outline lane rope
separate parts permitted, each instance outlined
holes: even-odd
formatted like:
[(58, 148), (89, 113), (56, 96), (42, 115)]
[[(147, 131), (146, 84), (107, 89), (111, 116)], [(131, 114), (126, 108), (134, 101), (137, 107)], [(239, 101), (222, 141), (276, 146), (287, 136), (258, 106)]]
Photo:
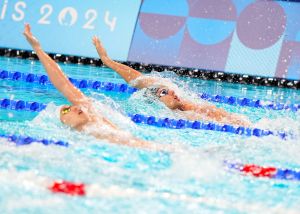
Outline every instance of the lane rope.
[(3, 138), (9, 141), (14, 143), (18, 146), (27, 145), (34, 143), (40, 143), (47, 146), (50, 145), (55, 145), (59, 146), (68, 147), (69, 145), (69, 143), (62, 141), (57, 141), (45, 139), (39, 139), (27, 136), (16, 135), (12, 134), (13, 135), (7, 134), (0, 134), (0, 138)]
[(162, 190), (155, 190), (147, 189), (139, 190), (133, 187), (123, 187), (113, 184), (104, 186), (97, 183), (88, 183), (77, 181), (73, 181), (61, 179), (55, 179), (48, 177), (35, 174), (31, 172), (0, 171), (0, 179), (2, 183), (8, 183), (15, 186), (15, 187), (24, 188), (24, 181), (27, 185), (27, 189), (29, 188), (36, 192), (39, 191), (43, 192), (47, 190), (59, 197), (59, 194), (74, 197), (94, 198), (101, 199), (118, 199), (123, 198), (127, 200), (139, 198), (140, 199), (161, 199), (178, 203), (179, 202), (184, 202), (190, 205), (193, 204), (202, 204), (206, 206), (229, 210), (233, 210), (244, 213), (246, 207), (248, 212), (255, 213), (296, 213), (289, 208), (279, 206), (271, 207), (267, 206), (263, 203), (255, 202), (255, 203), (239, 201), (235, 201), (234, 203), (230, 200), (218, 197), (212, 197), (201, 194), (200, 195), (180, 193), (180, 194)]
[[(72, 84), (81, 89), (88, 88), (96, 90), (113, 91), (118, 92), (127, 93), (131, 94), (138, 90), (138, 89), (131, 87), (126, 84), (107, 82), (98, 81), (90, 80), (83, 80), (85, 79), (80, 80), (69, 77), (69, 79), (72, 83)], [(24, 73), (17, 71), (12, 71), (12, 72), (0, 69), (0, 80), (4, 80), (19, 81), (29, 83), (34, 83), (45, 86), (49, 85), (53, 86), (49, 79), (47, 75), (42, 75), (30, 73)]]
[[(262, 137), (271, 135), (280, 137), (282, 139), (292, 138), (294, 137), (293, 133), (287, 133), (283, 131), (275, 131), (265, 130), (257, 128), (248, 128), (240, 126), (239, 127), (225, 124), (221, 125), (214, 123), (210, 122), (192, 121), (180, 119), (179, 120), (168, 118), (157, 118), (153, 116), (148, 116), (140, 114), (128, 114), (132, 121), (138, 124), (143, 124), (158, 127), (173, 129), (184, 129), (188, 128), (192, 129), (214, 131), (223, 132), (240, 135), (246, 136), (251, 137), (249, 136)], [(23, 111), (39, 112), (46, 108), (47, 105), (42, 103), (28, 101), (18, 100), (12, 100), (5, 98), (0, 100), (0, 109), (10, 110)]]
[(211, 95), (206, 93), (203, 93), (198, 95), (201, 99), (206, 100), (212, 102), (221, 103), (236, 106), (247, 107), (260, 108), (270, 110), (288, 110), (293, 112), (297, 112), (300, 108), (300, 104), (294, 104), (276, 103), (272, 101), (265, 101), (257, 99), (243, 98), (236, 97), (230, 96), (215, 95)]
[(278, 168), (271, 166), (261, 166), (254, 164), (248, 164), (232, 163), (228, 161), (224, 161), (224, 163), (227, 167), (227, 168), (231, 170), (238, 171), (245, 175), (250, 175), (256, 177), (261, 177), (273, 179), (286, 180), (291, 180), (300, 181), (300, 172), (299, 170), (295, 170), (284, 168)]
[[(300, 181), (300, 170), (284, 169), (273, 167), (269, 167), (261, 166), (253, 164), (247, 164), (233, 163), (229, 161), (224, 161), (225, 167), (230, 170), (237, 171), (245, 175), (250, 175), (256, 177), (261, 177), (273, 179), (286, 180), (293, 180)], [(44, 139), (37, 139), (29, 136), (11, 135), (0, 134), (0, 138), (3, 138), (11, 142), (15, 143), (16, 146), (22, 146), (29, 145), (33, 143), (40, 143), (45, 146), (51, 145), (55, 145), (65, 147), (70, 147), (69, 143), (61, 140), (57, 141), (50, 140)], [(61, 184), (56, 184), (52, 186), (54, 192), (65, 192), (61, 189), (61, 185), (66, 188), (66, 193), (69, 191), (71, 194), (80, 195), (84, 194), (84, 191), (82, 191), (83, 185), (76, 186), (66, 183)]]
[[(197, 95), (200, 98), (207, 101), (231, 105), (236, 106), (247, 107), (260, 108), (270, 110), (288, 110), (294, 112), (298, 111), (300, 108), (300, 104), (277, 103), (272, 101), (265, 101), (257, 99), (253, 99), (247, 98), (230, 96), (216, 95), (212, 95), (205, 93), (201, 93)], [(88, 88), (95, 90), (110, 91), (125, 93), (131, 94), (137, 91), (138, 89), (128, 86), (130, 85), (125, 84), (99, 81), (69, 78), (70, 81), (77, 87), (81, 89)], [(17, 71), (9, 71), (0, 69), (0, 80), (4, 80), (19, 81), (30, 83), (36, 83), (42, 85), (52, 85), (47, 75), (41, 75), (30, 73), (24, 73)]]

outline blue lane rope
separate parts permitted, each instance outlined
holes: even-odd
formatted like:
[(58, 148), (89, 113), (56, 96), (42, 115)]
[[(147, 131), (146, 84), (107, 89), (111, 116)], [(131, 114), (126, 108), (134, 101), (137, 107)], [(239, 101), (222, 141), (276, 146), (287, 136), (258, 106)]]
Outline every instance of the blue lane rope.
[[(293, 104), (277, 103), (270, 101), (264, 101), (257, 99), (241, 98), (230, 96), (215, 95), (211, 95), (206, 93), (201, 93), (197, 96), (200, 98), (212, 102), (220, 103), (237, 106), (246, 107), (261, 108), (271, 110), (289, 110), (295, 112), (300, 109), (300, 104)], [(103, 82), (90, 80), (80, 80), (72, 78), (68, 79), (77, 87), (81, 89), (88, 88), (96, 90), (111, 91), (118, 92), (127, 93), (131, 94), (137, 91), (138, 89), (128, 86), (130, 85), (124, 84), (107, 82)], [(52, 85), (47, 75), (40, 75), (29, 73), (22, 73), (18, 71), (12, 71), (12, 72), (0, 69), (0, 81), (5, 79), (15, 81), (21, 81), (29, 83), (37, 83), (41, 85)]]
[[(78, 88), (82, 89), (86, 88), (90, 88), (96, 90), (112, 91), (119, 92), (127, 93), (131, 94), (138, 90), (138, 89), (131, 87), (130, 88), (127, 84), (115, 83), (107, 82), (103, 82), (91, 80), (80, 80), (72, 78), (68, 79)], [(0, 69), (0, 80), (4, 80), (19, 81), (30, 83), (36, 83), (42, 85), (52, 85), (47, 75), (39, 75), (31, 73), (22, 73), (18, 71), (12, 71), (12, 72)]]
[(221, 125), (210, 122), (192, 121), (180, 119), (179, 120), (167, 118), (157, 118), (153, 116), (147, 116), (140, 114), (129, 114), (129, 116), (133, 122), (138, 123), (159, 127), (162, 127), (172, 129), (183, 129), (187, 128), (201, 130), (216, 131), (223, 132), (240, 135), (249, 136), (262, 137), (271, 135), (280, 137), (282, 139), (287, 139), (287, 137), (293, 137), (293, 134), (288, 134), (284, 132), (274, 132), (269, 130), (265, 130), (257, 128), (247, 128), (241, 126), (237, 127), (230, 125), (225, 124)]
[(28, 145), (34, 143), (41, 143), (44, 145), (56, 145), (66, 147), (70, 146), (68, 142), (60, 141), (56, 141), (44, 139), (37, 139), (32, 137), (26, 136), (14, 135), (4, 134), (0, 134), (0, 138), (4, 138), (11, 142), (12, 142), (19, 146), (24, 145)]
[[(273, 167), (264, 167), (252, 164), (231, 163), (227, 161), (224, 161), (225, 166), (229, 169), (231, 169), (239, 171), (239, 172), (252, 175), (256, 177), (265, 177), (273, 179), (288, 180), (293, 180), (300, 181), (300, 171), (298, 171), (290, 169), (281, 169)], [(37, 139), (32, 137), (26, 136), (10, 135), (4, 134), (0, 134), (0, 138), (4, 138), (11, 142), (15, 143), (18, 146), (22, 146), (29, 145), (33, 143), (41, 143), (41, 144), (46, 146), (51, 145), (55, 145), (65, 147), (69, 147), (69, 143), (68, 142), (60, 141), (56, 141), (44, 139)]]
[(20, 100), (14, 101), (16, 100), (11, 100), (6, 98), (4, 99), (0, 99), (0, 108), (4, 109), (8, 109), (20, 111), (28, 111), (39, 112), (46, 108), (47, 105), (42, 103), (34, 102)]
[(291, 104), (277, 103), (270, 101), (265, 101), (253, 99), (245, 98), (239, 98), (231, 96), (213, 95), (211, 95), (204, 93), (198, 95), (200, 99), (206, 100), (211, 102), (222, 103), (230, 105), (237, 105), (242, 107), (247, 106), (245, 107), (261, 108), (271, 110), (289, 110), (295, 112), (299, 110), (300, 108), (300, 104)]
[[(286, 139), (288, 137), (293, 137), (292, 133), (288, 134), (284, 132), (275, 132), (268, 130), (264, 130), (256, 128), (235, 127), (231, 125), (221, 125), (210, 122), (192, 121), (180, 119), (179, 120), (167, 118), (157, 118), (153, 116), (147, 116), (140, 114), (128, 114), (132, 121), (138, 124), (140, 123), (152, 126), (161, 127), (172, 129), (183, 129), (188, 128), (202, 130), (214, 131), (225, 132), (233, 134), (248, 136), (248, 137), (253, 136), (260, 137), (267, 136), (271, 135), (278, 136), (282, 139)], [(46, 104), (35, 102), (31, 102), (20, 100), (17, 101), (8, 99), (0, 99), (0, 109), (8, 109), (19, 111), (29, 111), (38, 112), (46, 108)]]

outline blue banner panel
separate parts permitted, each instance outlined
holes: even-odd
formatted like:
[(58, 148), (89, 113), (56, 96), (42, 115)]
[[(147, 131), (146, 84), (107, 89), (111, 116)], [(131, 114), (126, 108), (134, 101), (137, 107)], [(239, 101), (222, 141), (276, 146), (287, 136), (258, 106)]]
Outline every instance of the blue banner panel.
[(40, 41), (44, 50), (48, 52), (91, 57), (98, 57), (91, 39), (93, 35), (99, 36), (107, 49), (112, 59), (126, 61), (135, 25), (141, 2), (141, 0), (83, 0), (85, 1), (66, 0), (0, 0), (0, 28), (1, 32), (0, 41), (0, 47), (23, 49), (31, 50), (30, 46), (26, 43), (22, 33), (24, 27), (24, 23), (30, 23), (34, 34)]
[(128, 57), (129, 61), (135, 61), (152, 64), (160, 64), (193, 68), (197, 68), (258, 76), (277, 77), (300, 80), (300, 26), (300, 4), (295, 2), (279, 1), (233, 0), (166, 0), (162, 1), (156, 0), (144, 0), (141, 9)]

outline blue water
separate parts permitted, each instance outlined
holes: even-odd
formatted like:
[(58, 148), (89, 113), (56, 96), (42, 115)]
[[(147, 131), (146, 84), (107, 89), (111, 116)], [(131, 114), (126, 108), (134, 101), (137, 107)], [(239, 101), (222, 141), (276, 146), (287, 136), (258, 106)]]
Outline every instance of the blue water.
[[(4, 213), (53, 213), (54, 208), (57, 213), (166, 213), (260, 213), (297, 213), (300, 207), (300, 181), (285, 181), (247, 176), (226, 170), (223, 164), (224, 159), (236, 162), (287, 168), (295, 170), (300, 169), (299, 148), (299, 137), (285, 140), (272, 136), (260, 138), (235, 135), (227, 133), (187, 129), (182, 130), (158, 128), (145, 125), (137, 125), (128, 120), (127, 113), (140, 113), (162, 117), (181, 118), (159, 103), (149, 104), (142, 101), (138, 93), (133, 95), (123, 93), (87, 90), (83, 92), (107, 106), (106, 111), (111, 120), (124, 129), (143, 139), (154, 141), (158, 144), (169, 144), (181, 149), (178, 153), (153, 152), (111, 144), (71, 130), (60, 124), (56, 112), (59, 106), (68, 102), (51, 86), (42, 86), (34, 84), (0, 80), (0, 99), (5, 98), (47, 103), (48, 107), (40, 113), (30, 112), (19, 112), (11, 110), (0, 109), (0, 132), (11, 133), (55, 140), (63, 140), (71, 143), (68, 148), (35, 144), (24, 146), (17, 146), (0, 138), (0, 210)], [(232, 84), (178, 77), (171, 72), (149, 74), (167, 76), (184, 88), (188, 87), (194, 93), (202, 92), (275, 101), (289, 103), (300, 103), (300, 92), (295, 90)], [(294, 132), (299, 135), (300, 123), (300, 112), (276, 111), (218, 104), (228, 111), (245, 114), (260, 127)], [(106, 68), (69, 64), (59, 64), (69, 77), (120, 83), (125, 83), (115, 72)], [(53, 193), (47, 189), (49, 181), (62, 179), (100, 186), (103, 191), (93, 196), (79, 197)], [(30, 73), (45, 74), (41, 64), (37, 61), (0, 57), (0, 69)]]

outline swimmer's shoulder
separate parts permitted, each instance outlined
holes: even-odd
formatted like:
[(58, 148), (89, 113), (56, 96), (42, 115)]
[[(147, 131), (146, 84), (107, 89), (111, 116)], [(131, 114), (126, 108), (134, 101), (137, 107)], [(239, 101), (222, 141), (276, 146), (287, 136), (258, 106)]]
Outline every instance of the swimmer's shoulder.
[(143, 75), (131, 81), (130, 84), (131, 86), (142, 89), (143, 88), (147, 88), (149, 87), (158, 85), (163, 86), (167, 86), (172, 83), (171, 81), (165, 78), (154, 76), (149, 76)]

